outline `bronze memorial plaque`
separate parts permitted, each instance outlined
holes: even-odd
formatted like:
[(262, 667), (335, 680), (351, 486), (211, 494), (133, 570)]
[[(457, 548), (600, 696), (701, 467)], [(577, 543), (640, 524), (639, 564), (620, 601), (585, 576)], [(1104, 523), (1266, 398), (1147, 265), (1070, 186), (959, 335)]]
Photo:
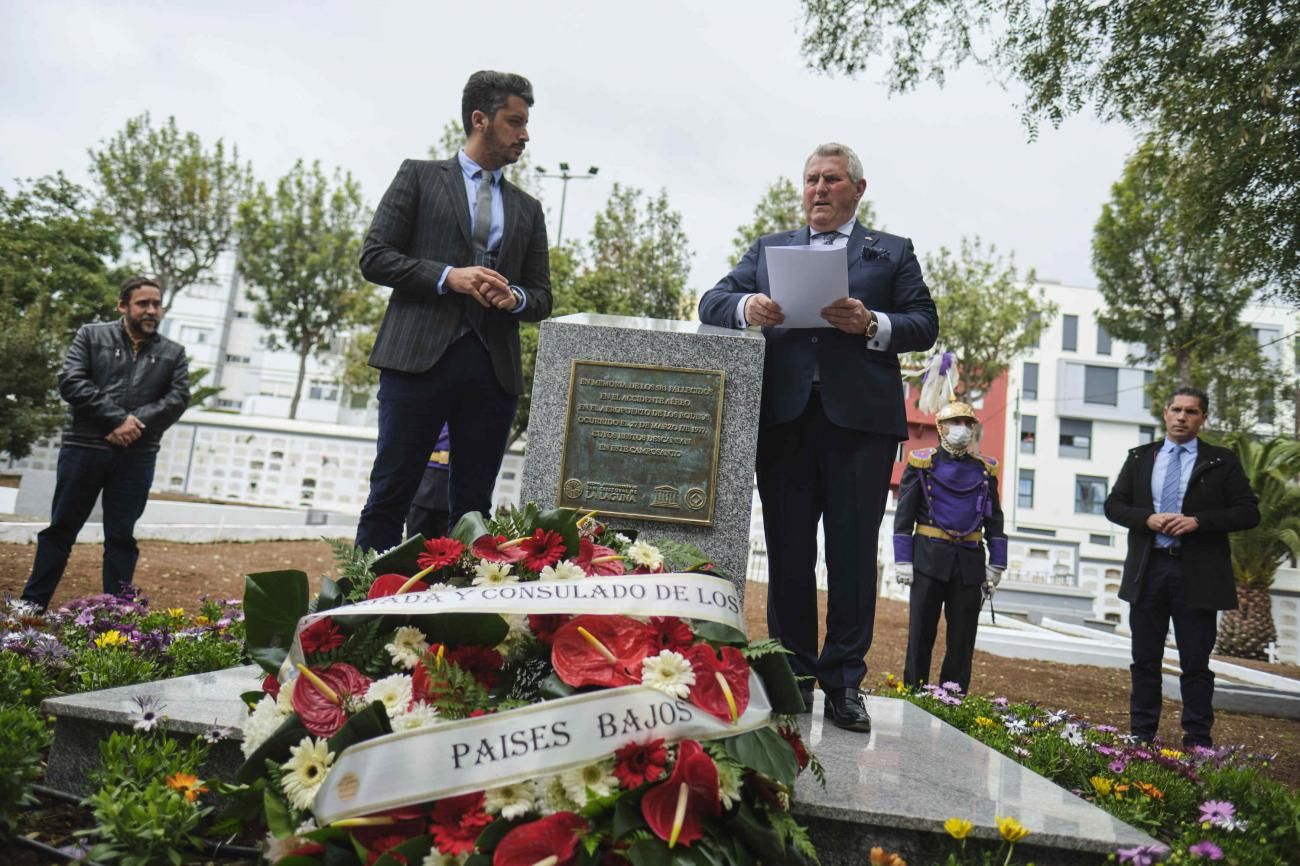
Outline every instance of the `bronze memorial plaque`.
[(577, 360), (573, 359), (557, 505), (597, 511), (607, 515), (706, 525), (712, 525), (722, 412), (724, 371)]

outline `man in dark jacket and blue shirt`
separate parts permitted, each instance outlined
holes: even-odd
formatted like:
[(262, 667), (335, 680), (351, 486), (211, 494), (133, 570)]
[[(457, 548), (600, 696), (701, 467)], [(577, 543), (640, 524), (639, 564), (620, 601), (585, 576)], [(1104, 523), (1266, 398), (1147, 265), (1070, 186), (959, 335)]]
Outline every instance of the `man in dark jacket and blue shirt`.
[(133, 528), (144, 508), (152, 481), (161, 434), (181, 417), (189, 402), (188, 368), (183, 346), (156, 333), (162, 314), (160, 286), (148, 278), (132, 277), (122, 285), (118, 308), (123, 318), (117, 322), (83, 325), (77, 332), (58, 378), (61, 396), (71, 407), (62, 437), (50, 526), (39, 533), (33, 570), (22, 592), (22, 600), (47, 608), (67, 565), (72, 546), (102, 491), (104, 544), (103, 592), (117, 594), (131, 583), (138, 555)]
[(1199, 389), (1185, 387), (1177, 389), (1163, 411), (1167, 438), (1131, 449), (1105, 505), (1106, 518), (1129, 529), (1128, 550), (1118, 597), (1129, 603), (1132, 647), (1130, 721), (1132, 734), (1147, 743), (1156, 738), (1161, 710), (1162, 664), (1169, 624), (1173, 622), (1181, 672), (1183, 747), (1212, 746), (1214, 675), (1208, 664), (1217, 636), (1217, 612), (1238, 607), (1228, 533), (1252, 528), (1259, 523), (1258, 501), (1237, 458), (1229, 450), (1200, 441), (1197, 436), (1208, 415), (1209, 397)]
[(940, 672), (939, 683), (956, 682), (963, 692), (968, 691), (979, 615), (984, 597), (991, 597), (1007, 565), (1007, 545), (997, 484), (998, 464), (994, 458), (969, 454), (977, 419), (969, 404), (954, 401), (936, 414), (941, 447), (911, 451), (900, 485), (893, 532), (897, 582), (911, 587), (909, 627), (903, 683), (915, 687), (930, 680), (931, 656), (941, 609), (946, 619), (946, 649)]

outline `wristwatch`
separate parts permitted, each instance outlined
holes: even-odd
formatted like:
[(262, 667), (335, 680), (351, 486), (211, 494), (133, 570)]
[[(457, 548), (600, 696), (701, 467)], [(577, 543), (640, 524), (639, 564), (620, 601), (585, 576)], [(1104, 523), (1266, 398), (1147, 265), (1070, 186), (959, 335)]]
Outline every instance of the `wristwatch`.
[(878, 321), (874, 313), (870, 311), (871, 317), (864, 334), (865, 338), (869, 341), (875, 338), (878, 330)]

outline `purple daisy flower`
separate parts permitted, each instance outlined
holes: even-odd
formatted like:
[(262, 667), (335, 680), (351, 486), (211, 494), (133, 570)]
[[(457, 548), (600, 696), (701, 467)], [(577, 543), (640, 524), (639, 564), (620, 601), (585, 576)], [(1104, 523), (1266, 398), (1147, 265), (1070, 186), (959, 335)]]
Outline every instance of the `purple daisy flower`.
[(1117, 852), (1121, 863), (1130, 863), (1134, 866), (1151, 866), (1163, 859), (1170, 849), (1166, 846), (1158, 844), (1146, 845), (1128, 849), (1121, 849)]
[(1223, 860), (1223, 853), (1222, 849), (1210, 840), (1204, 840), (1188, 848), (1188, 853), (1198, 858), (1203, 858), (1214, 861)]
[(1198, 822), (1203, 823), (1209, 823), (1216, 826), (1229, 827), (1234, 824), (1235, 807), (1231, 802), (1225, 801), (1208, 800), (1201, 804)]

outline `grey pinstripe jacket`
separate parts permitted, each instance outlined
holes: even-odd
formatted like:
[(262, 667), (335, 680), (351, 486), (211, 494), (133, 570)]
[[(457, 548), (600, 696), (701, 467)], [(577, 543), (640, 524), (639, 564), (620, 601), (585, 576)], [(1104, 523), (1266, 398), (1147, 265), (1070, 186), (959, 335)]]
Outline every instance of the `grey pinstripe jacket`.
[(501, 185), (504, 213), (504, 229), (495, 270), (527, 295), (526, 309), (519, 315), (484, 308), (468, 297), (456, 293), (438, 294), (437, 285), (445, 266), (467, 266), (474, 262), (468, 203), (459, 163), (455, 157), (443, 161), (405, 160), (379, 204), (361, 253), (360, 268), (370, 282), (393, 289), (368, 363), (376, 368), (407, 372), (425, 372), (439, 360), (456, 335), (465, 315), (487, 344), (496, 377), (507, 393), (520, 394), (523, 388), (517, 320), (539, 321), (549, 316), (552, 306), (547, 237), (540, 203), (503, 179)]

